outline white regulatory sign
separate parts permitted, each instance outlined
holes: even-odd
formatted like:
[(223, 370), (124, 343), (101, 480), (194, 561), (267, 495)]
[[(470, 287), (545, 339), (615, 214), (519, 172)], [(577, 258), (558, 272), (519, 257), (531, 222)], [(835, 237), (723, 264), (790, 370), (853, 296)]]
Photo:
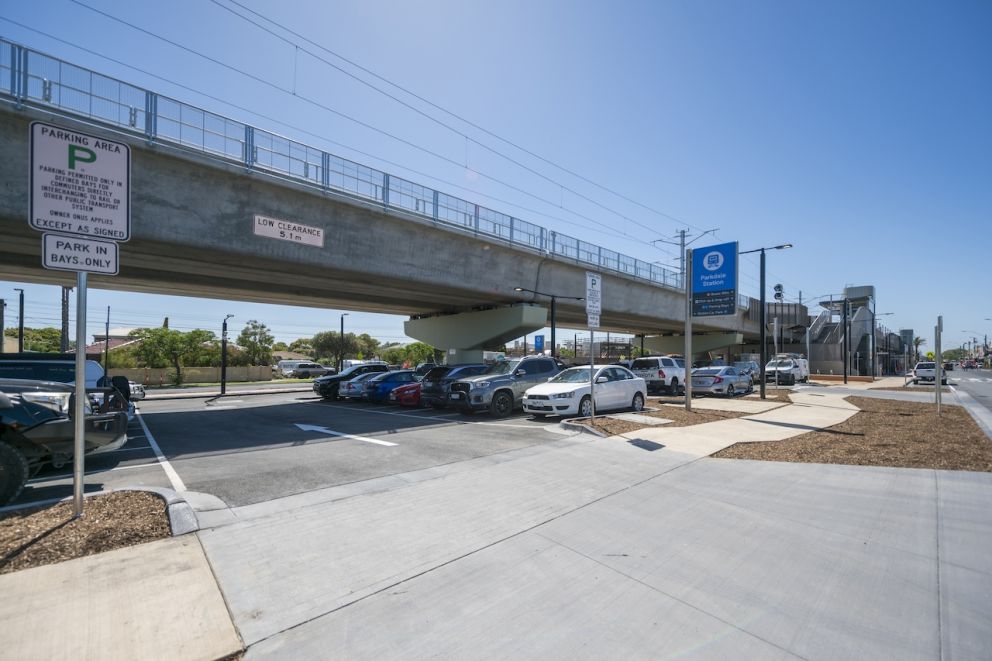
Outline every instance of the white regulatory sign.
[(254, 215), (254, 235), (294, 242), (322, 248), (324, 244), (324, 229), (301, 224), (291, 221), (278, 219), (260, 215)]
[(587, 314), (587, 325), (589, 329), (596, 329), (600, 327), (600, 314), (593, 314), (589, 313), (591, 314)]
[(588, 315), (594, 315), (598, 316), (601, 312), (602, 282), (600, 274), (591, 272), (586, 272), (586, 310)]
[(29, 222), (37, 230), (117, 241), (128, 241), (130, 237), (130, 212), (129, 195), (130, 173), (130, 148), (125, 144), (36, 121), (31, 123), (30, 201)]
[(78, 272), (98, 273), (108, 275), (116, 275), (119, 269), (118, 254), (118, 243), (110, 241), (103, 241), (46, 233), (43, 236), (43, 264), (45, 268)]

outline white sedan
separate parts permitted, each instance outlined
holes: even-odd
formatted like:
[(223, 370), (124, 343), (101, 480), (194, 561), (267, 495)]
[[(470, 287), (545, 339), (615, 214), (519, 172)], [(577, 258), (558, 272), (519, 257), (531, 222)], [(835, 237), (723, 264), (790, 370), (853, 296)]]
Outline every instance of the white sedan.
[[(549, 415), (567, 416), (572, 415), (587, 417), (592, 414), (592, 399), (590, 395), (590, 366), (580, 366), (566, 369), (542, 384), (529, 388), (523, 395), (523, 410), (538, 417)], [(594, 365), (593, 369), (595, 376), (595, 411), (622, 409), (642, 410), (645, 402), (646, 384), (644, 379), (636, 376), (626, 368), (614, 365)]]

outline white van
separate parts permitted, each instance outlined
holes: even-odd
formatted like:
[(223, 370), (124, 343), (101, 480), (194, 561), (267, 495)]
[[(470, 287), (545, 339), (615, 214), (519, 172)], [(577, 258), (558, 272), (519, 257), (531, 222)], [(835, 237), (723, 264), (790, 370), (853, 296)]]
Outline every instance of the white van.
[(276, 370), (279, 376), (286, 377), (290, 376), (290, 375), (300, 363), (307, 362), (310, 361), (294, 360), (279, 360), (276, 366)]
[(785, 385), (791, 385), (808, 382), (810, 374), (808, 360), (802, 357), (784, 354), (775, 357), (765, 366), (765, 382), (773, 382)]

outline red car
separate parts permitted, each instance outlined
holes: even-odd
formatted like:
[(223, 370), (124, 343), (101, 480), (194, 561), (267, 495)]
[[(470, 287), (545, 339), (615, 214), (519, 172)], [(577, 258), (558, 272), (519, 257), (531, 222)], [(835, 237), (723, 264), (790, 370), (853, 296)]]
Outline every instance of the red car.
[(389, 399), (390, 403), (397, 403), (404, 406), (419, 406), (421, 395), (421, 384), (418, 382), (403, 385), (393, 389), (389, 394)]

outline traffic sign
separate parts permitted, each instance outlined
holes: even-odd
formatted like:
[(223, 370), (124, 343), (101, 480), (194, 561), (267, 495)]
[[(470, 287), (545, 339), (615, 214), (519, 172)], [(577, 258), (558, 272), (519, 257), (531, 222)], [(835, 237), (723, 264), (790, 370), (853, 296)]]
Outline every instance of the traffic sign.
[(587, 314), (587, 325), (589, 329), (596, 329), (600, 327), (600, 314)]
[(128, 145), (36, 121), (31, 123), (30, 134), (31, 144), (29, 222), (37, 230), (117, 241), (127, 241), (130, 237), (130, 150)]
[(692, 250), (692, 276), (691, 285), (692, 317), (732, 315), (736, 314), (738, 247), (737, 241)]
[(586, 272), (586, 308), (587, 314), (593, 314), (597, 315), (601, 313), (601, 302), (602, 282), (601, 277), (598, 273)]
[(536, 353), (543, 353), (544, 349), (544, 335), (535, 335), (534, 340), (534, 348)]
[(119, 269), (118, 244), (114, 242), (45, 233), (43, 237), (43, 265), (49, 269), (117, 275)]

